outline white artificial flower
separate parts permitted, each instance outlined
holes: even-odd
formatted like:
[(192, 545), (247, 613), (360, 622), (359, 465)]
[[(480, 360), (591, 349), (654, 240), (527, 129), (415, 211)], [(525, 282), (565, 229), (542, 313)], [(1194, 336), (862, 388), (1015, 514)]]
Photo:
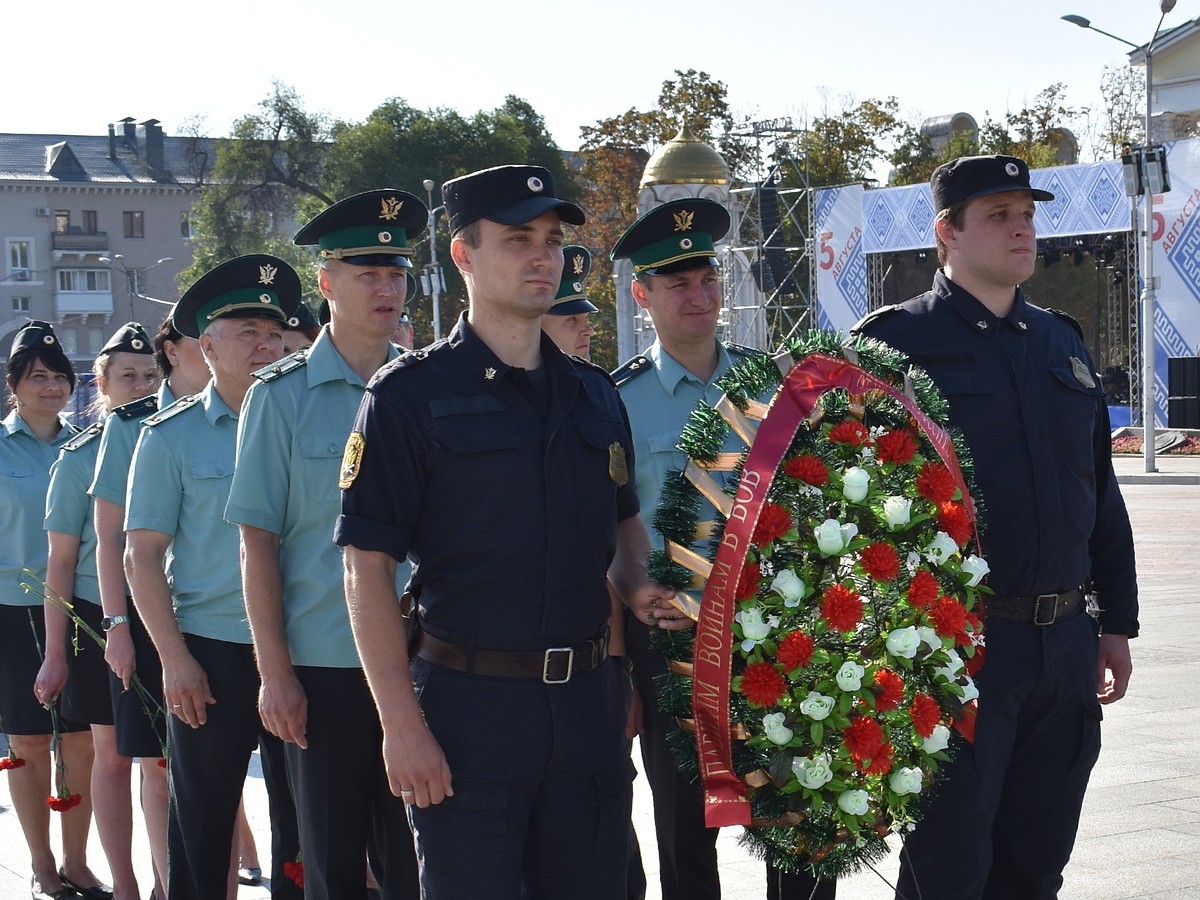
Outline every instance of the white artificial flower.
[(889, 496), (884, 500), (882, 509), (885, 521), (890, 530), (896, 530), (909, 524), (911, 517), (911, 510), (912, 500), (901, 496)]
[(764, 715), (762, 722), (765, 736), (774, 743), (780, 745), (786, 744), (793, 738), (793, 731), (784, 724), (785, 714), (780, 712)]
[(917, 794), (921, 792), (923, 774), (921, 768), (909, 767), (901, 767), (889, 776), (889, 786), (893, 792), (899, 795)]
[(894, 656), (909, 659), (914, 658), (921, 643), (921, 640), (916, 628), (911, 625), (903, 628), (895, 629), (888, 634), (885, 643), (888, 653)]
[(835, 519), (825, 519), (814, 531), (814, 535), (817, 542), (819, 552), (825, 556), (838, 555), (845, 551), (853, 537), (857, 535), (858, 530), (856, 525), (852, 523), (844, 524)]
[(863, 676), (865, 672), (865, 668), (850, 660), (846, 660), (839, 669), (836, 675), (836, 680), (840, 689), (848, 692), (860, 690)]
[(933, 754), (945, 749), (949, 745), (950, 731), (945, 725), (938, 723), (934, 728), (933, 733), (928, 737), (923, 739), (922, 746), (922, 750), (927, 754)]
[(979, 691), (973, 679), (968, 676), (963, 676), (964, 683), (959, 682), (963, 690), (962, 702), (967, 703), (979, 697)]
[(928, 547), (924, 548), (924, 556), (935, 565), (941, 566), (959, 551), (958, 545), (946, 532), (938, 531), (934, 539)]
[(845, 813), (855, 816), (860, 816), (867, 813), (869, 806), (869, 796), (867, 791), (854, 789), (842, 792), (838, 798), (838, 805)]
[(963, 573), (969, 575), (970, 579), (967, 583), (967, 587), (975, 587), (980, 583), (983, 577), (987, 575), (990, 570), (988, 563), (982, 558), (976, 555), (972, 554), (962, 562), (961, 567)]
[(949, 682), (956, 683), (958, 678), (959, 673), (963, 670), (965, 664), (954, 649), (950, 649), (946, 651), (949, 659), (947, 665), (935, 668), (935, 673), (939, 675)]
[(754, 606), (737, 613), (734, 618), (742, 628), (744, 639), (741, 645), (744, 652), (749, 653), (757, 644), (762, 642), (779, 623), (778, 617), (774, 615), (769, 616), (765, 621), (763, 617), (763, 611), (760, 607)]
[(770, 585), (770, 589), (784, 598), (784, 606), (791, 608), (798, 607), (805, 596), (806, 586), (804, 582), (793, 570), (785, 568), (776, 575)]
[(943, 639), (937, 633), (935, 629), (929, 626), (917, 626), (917, 632), (921, 640), (928, 648), (929, 654), (943, 648)]
[(816, 721), (824, 720), (830, 715), (835, 705), (835, 698), (811, 690), (807, 697), (800, 705), (801, 713)]
[(843, 495), (850, 503), (860, 503), (868, 494), (870, 479), (869, 473), (861, 467), (854, 466), (847, 469), (843, 474)]
[(830, 756), (822, 754), (813, 758), (795, 757), (792, 762), (792, 769), (798, 780), (803, 787), (813, 790), (819, 789), (833, 779), (833, 772), (830, 765)]

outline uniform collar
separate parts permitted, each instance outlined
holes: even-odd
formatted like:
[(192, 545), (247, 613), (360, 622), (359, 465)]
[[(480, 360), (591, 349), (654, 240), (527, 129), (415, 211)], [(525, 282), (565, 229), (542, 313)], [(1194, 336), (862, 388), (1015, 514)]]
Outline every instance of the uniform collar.
[[(307, 383), (310, 388), (323, 383), (340, 380), (365, 388), (365, 384), (340, 354), (330, 338), (328, 328), (322, 328), (317, 338), (308, 350), (306, 368)], [(385, 363), (399, 356), (399, 350), (389, 341)]]
[(157, 393), (158, 409), (164, 409), (178, 399), (171, 390), (165, 378), (161, 383)]
[(210, 379), (207, 385), (199, 394), (200, 401), (209, 424), (216, 428), (221, 418), (227, 416), (236, 420), (237, 416), (220, 397), (216, 390), (214, 381)]
[[(493, 394), (497, 387), (507, 376), (512, 367), (501, 361), (472, 328), (463, 312), (447, 339), (449, 346), (458, 354), (469, 376), (478, 378), (480, 389)], [(540, 347), (543, 368), (551, 379), (565, 376), (579, 379), (565, 356), (545, 333), (540, 332)]]
[[(680, 382), (687, 380), (703, 385), (702, 381), (689, 371), (665, 350), (657, 338), (645, 354), (652, 364), (665, 391), (670, 395), (674, 394)], [(718, 355), (718, 362), (713, 374), (713, 379), (720, 376), (732, 366), (732, 361), (725, 346), (714, 338)]]
[[(41, 441), (32, 431), (16, 409), (12, 409), (2, 422), (6, 436), (10, 437), (20, 431), (35, 440)], [(75, 434), (78, 430), (63, 417), (59, 415), (60, 429), (58, 434), (51, 445), (57, 445)]]
[(1002, 324), (1013, 330), (1024, 332), (1028, 329), (1028, 304), (1024, 296), (1023, 290), (1019, 285), (1015, 287), (1014, 304), (1008, 315), (1002, 318), (998, 317), (979, 301), (976, 297), (946, 276), (943, 269), (939, 269), (935, 275), (934, 286), (934, 293), (946, 302), (949, 307), (975, 330), (980, 333), (989, 333)]

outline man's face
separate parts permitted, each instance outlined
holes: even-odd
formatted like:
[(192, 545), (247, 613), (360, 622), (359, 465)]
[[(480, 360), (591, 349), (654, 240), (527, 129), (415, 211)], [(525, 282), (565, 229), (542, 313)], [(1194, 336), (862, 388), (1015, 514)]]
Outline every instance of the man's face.
[(255, 371), (281, 358), (283, 354), (283, 322), (274, 318), (229, 318), (220, 321), (218, 327), (201, 334), (200, 344), (216, 378), (233, 386), (240, 384), (248, 386)]
[(953, 279), (957, 273), (962, 281), (982, 282), (997, 287), (1012, 287), (1032, 276), (1037, 257), (1034, 201), (1029, 191), (1009, 191), (972, 200), (964, 209), (962, 227), (957, 229), (947, 223), (939, 224), (940, 233), (947, 249), (947, 268)]
[(330, 302), (330, 313), (335, 335), (342, 327), (381, 339), (387, 339), (396, 328), (404, 308), (407, 288), (406, 268), (396, 266), (358, 266), (339, 260), (327, 260), (319, 271), (318, 282), (322, 295)]
[(542, 317), (541, 326), (546, 333), (563, 352), (590, 361), (590, 341), (596, 330), (589, 320), (589, 314), (585, 312), (565, 316), (548, 314)]
[(563, 262), (563, 232), (558, 212), (550, 211), (528, 222), (515, 225), (505, 225), (484, 219), (478, 223), (478, 247), (472, 247), (463, 239), (452, 242), (452, 256), (472, 288), (471, 303), (490, 310), (512, 314), (522, 318), (538, 318), (548, 310), (558, 290)]
[(722, 298), (719, 271), (711, 265), (666, 275), (644, 276), (633, 281), (632, 293), (635, 301), (641, 307), (648, 310), (659, 337), (665, 341), (694, 339), (714, 335), (720, 311)]

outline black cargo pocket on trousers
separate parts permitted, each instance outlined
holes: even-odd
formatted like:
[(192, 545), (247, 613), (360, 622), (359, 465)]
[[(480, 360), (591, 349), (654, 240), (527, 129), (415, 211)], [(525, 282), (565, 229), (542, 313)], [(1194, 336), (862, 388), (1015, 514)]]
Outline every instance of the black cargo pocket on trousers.
[(426, 810), (412, 808), (413, 821), (422, 850), (423, 863), (431, 871), (442, 875), (481, 872), (501, 867), (505, 860), (505, 849), (514, 826), (508, 820), (508, 787), (505, 781), (464, 777), (453, 779), (454, 794)]
[(1072, 774), (1086, 776), (1098, 759), (1101, 747), (1101, 725), (1103, 718), (1103, 710), (1098, 700), (1092, 699), (1081, 704), (1081, 724), (1079, 749), (1075, 763), (1072, 769)]
[(598, 811), (595, 852), (601, 856), (624, 851), (627, 846), (631, 819), (632, 783), (636, 773), (630, 760), (623, 760), (619, 765), (592, 773), (597, 794)]

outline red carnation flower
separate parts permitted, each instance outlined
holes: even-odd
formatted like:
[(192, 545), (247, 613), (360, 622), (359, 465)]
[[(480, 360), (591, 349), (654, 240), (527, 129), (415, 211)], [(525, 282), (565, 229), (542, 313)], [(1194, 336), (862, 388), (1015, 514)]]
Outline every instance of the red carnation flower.
[(296, 862), (288, 861), (283, 863), (283, 871), (286, 877), (290, 879), (300, 888), (304, 888), (304, 874), (302, 862)]
[(20, 768), (26, 766), (26, 759), (19, 757), (8, 756), (4, 758), (0, 759), (0, 771)]
[(949, 469), (944, 464), (933, 462), (927, 462), (920, 469), (917, 479), (917, 489), (919, 494), (932, 503), (939, 505), (952, 500), (957, 489)]
[(835, 584), (826, 590), (822, 598), (821, 615), (833, 629), (844, 632), (853, 631), (862, 618), (863, 610), (863, 602), (859, 594), (839, 584)]
[(167, 768), (167, 759), (164, 757), (158, 759), (157, 763), (158, 767), (165, 769)]
[(882, 728), (878, 721), (868, 716), (859, 716), (847, 728), (843, 729), (844, 744), (847, 750), (856, 761), (860, 762), (872, 759), (885, 743), (886, 739)]
[(894, 761), (894, 748), (890, 742), (885, 742), (883, 746), (871, 757), (869, 765), (862, 770), (864, 775), (870, 776), (887, 774), (892, 768)]
[(786, 534), (793, 526), (791, 514), (786, 508), (773, 502), (768, 501), (763, 504), (752, 538), (753, 543), (761, 546)]
[(971, 519), (966, 509), (962, 504), (951, 502), (946, 502), (939, 507), (938, 520), (938, 528), (951, 537), (960, 547), (965, 546), (971, 537), (972, 529)]
[(889, 669), (881, 668), (875, 673), (875, 682), (880, 690), (876, 697), (876, 711), (881, 712), (889, 712), (897, 709), (903, 698), (904, 683), (902, 677)]
[(736, 595), (736, 600), (743, 600), (752, 598), (757, 594), (758, 583), (761, 578), (761, 569), (758, 562), (749, 559), (744, 566), (738, 584)]
[(47, 804), (52, 810), (60, 812), (65, 812), (79, 805), (82, 799), (80, 793), (74, 793), (64, 797), (52, 795), (47, 798)]
[(828, 441), (835, 443), (843, 443), (855, 447), (863, 446), (869, 439), (869, 432), (863, 424), (856, 420), (847, 420), (834, 425), (828, 433)]
[(783, 667), (785, 672), (789, 673), (797, 669), (807, 666), (811, 660), (815, 644), (814, 640), (798, 630), (790, 633), (780, 642), (777, 653), (777, 659)]
[(773, 664), (763, 661), (748, 664), (742, 675), (741, 692), (753, 707), (767, 707), (775, 705), (786, 691), (786, 683), (783, 676)]
[(899, 430), (886, 433), (876, 440), (876, 450), (878, 459), (882, 462), (905, 464), (911, 461), (918, 449), (917, 441), (909, 430)]
[(964, 633), (967, 622), (967, 611), (960, 601), (948, 596), (941, 596), (928, 612), (937, 633), (942, 636), (956, 638)]
[(876, 542), (863, 549), (860, 558), (863, 570), (874, 580), (884, 582), (893, 580), (899, 574), (900, 560), (897, 550), (891, 545), (885, 542)]
[(929, 737), (932, 733), (940, 718), (940, 710), (935, 700), (927, 694), (919, 693), (914, 698), (910, 711), (910, 715), (917, 733), (923, 738)]
[(783, 469), (785, 476), (816, 486), (822, 486), (828, 482), (829, 474), (827, 467), (817, 456), (806, 454), (787, 460)]
[(914, 575), (910, 583), (907, 596), (908, 602), (916, 608), (922, 609), (928, 607), (937, 597), (940, 591), (940, 586), (937, 580), (928, 570), (921, 568)]

